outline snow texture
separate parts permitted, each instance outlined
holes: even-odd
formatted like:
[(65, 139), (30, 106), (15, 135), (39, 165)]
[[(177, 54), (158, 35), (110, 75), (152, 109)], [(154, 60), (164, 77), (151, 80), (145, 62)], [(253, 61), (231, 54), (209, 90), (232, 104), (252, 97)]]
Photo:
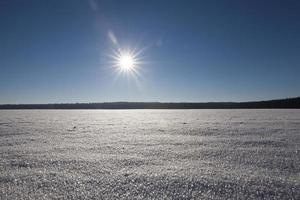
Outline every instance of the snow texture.
[(9, 110), (1, 110), (0, 118), (0, 199), (300, 199), (300, 110)]

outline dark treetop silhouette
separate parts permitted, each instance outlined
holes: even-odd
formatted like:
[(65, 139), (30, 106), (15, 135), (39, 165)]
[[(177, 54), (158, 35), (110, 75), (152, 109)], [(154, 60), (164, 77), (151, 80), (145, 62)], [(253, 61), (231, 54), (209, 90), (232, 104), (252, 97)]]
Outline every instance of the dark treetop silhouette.
[(236, 102), (217, 102), (195, 103), (171, 103), (149, 102), (119, 102), (97, 103), (76, 103), (54, 104), (14, 104), (0, 105), (0, 109), (238, 109), (273, 108), (300, 108), (300, 96), (295, 98), (291, 98), (274, 100), (262, 101)]

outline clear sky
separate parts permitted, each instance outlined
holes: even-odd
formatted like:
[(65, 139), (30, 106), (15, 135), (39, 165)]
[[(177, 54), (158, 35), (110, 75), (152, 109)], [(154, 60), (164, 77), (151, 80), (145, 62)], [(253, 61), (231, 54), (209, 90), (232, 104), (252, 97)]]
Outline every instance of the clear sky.
[[(0, 0), (0, 103), (45, 103), (123, 101), (170, 101), (174, 102), (187, 101), (237, 101), (267, 99), (300, 96), (300, 1), (296, 0), (197, 0), (193, 1), (159, 0), (51, 0)], [(111, 55), (115, 49), (141, 50), (141, 54), (137, 56), (140, 61), (137, 71), (138, 76), (134, 76), (130, 73), (117, 74), (116, 68), (112, 66), (113, 59)]]

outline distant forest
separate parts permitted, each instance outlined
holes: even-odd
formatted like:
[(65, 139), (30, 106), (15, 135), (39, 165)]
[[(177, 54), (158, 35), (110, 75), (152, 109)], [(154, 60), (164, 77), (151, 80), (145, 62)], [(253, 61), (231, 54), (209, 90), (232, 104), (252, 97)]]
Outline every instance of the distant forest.
[(292, 98), (282, 99), (263, 101), (239, 102), (217, 102), (195, 103), (171, 103), (149, 102), (118, 102), (96, 103), (74, 103), (52, 104), (12, 104), (0, 105), (0, 109), (269, 109), (274, 108), (278, 109), (291, 108), (300, 108), (300, 97)]

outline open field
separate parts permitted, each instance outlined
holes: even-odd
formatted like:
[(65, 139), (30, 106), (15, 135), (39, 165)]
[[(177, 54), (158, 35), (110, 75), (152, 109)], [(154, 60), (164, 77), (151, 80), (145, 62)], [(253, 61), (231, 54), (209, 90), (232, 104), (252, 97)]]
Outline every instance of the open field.
[(300, 110), (9, 110), (0, 110), (0, 199), (300, 199)]

